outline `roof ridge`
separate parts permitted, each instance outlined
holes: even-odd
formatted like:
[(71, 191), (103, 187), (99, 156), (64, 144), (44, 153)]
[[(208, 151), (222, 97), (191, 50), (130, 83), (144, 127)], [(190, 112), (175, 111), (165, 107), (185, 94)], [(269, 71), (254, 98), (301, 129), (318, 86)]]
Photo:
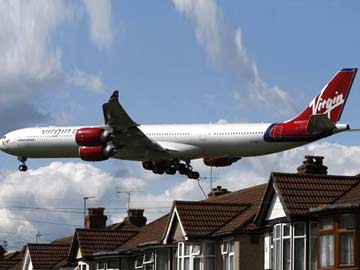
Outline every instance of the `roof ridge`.
[(64, 244), (59, 244), (55, 243), (57, 244), (45, 243), (28, 243), (27, 246), (68, 246), (72, 245), (70, 243), (68, 244), (62, 243)]
[(253, 204), (249, 203), (239, 203), (231, 202), (213, 201), (174, 201), (174, 205), (176, 205), (178, 203), (183, 204), (187, 204), (210, 205), (222, 205), (239, 206), (249, 206)]
[(80, 232), (78, 231), (85, 232), (106, 232), (113, 233), (130, 232), (137, 232), (140, 230), (130, 229), (122, 229), (112, 230), (107, 228), (103, 229), (89, 229), (81, 228), (77, 228), (76, 227), (75, 232)]
[(359, 178), (360, 181), (360, 175), (336, 175), (338, 174), (333, 175), (325, 174), (327, 175), (319, 174), (304, 174), (292, 173), (276, 172), (272, 172), (271, 175), (274, 176), (289, 176), (306, 177), (314, 177), (314, 176), (318, 178), (320, 177), (327, 178), (348, 178), (350, 179)]

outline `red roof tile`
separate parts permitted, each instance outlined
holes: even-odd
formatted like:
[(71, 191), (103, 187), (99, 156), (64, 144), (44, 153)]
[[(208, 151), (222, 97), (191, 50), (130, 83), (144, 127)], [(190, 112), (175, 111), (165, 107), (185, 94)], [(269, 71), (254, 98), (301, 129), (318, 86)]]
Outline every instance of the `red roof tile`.
[(32, 264), (34, 269), (53, 269), (55, 265), (67, 258), (69, 252), (70, 244), (28, 244), (27, 246), (30, 253)]
[(318, 175), (304, 175), (296, 174), (274, 173), (272, 175), (273, 183), (287, 214), (291, 216), (294, 215), (303, 215), (308, 213), (310, 208), (314, 208), (323, 205), (331, 204), (355, 186), (360, 183), (360, 177), (348, 176)]
[(185, 232), (187, 237), (202, 237), (209, 236), (246, 210), (250, 206), (247, 204), (234, 203), (210, 202), (206, 201), (200, 202), (175, 201), (174, 204), (180, 220)]
[(83, 257), (92, 256), (97, 252), (111, 251), (118, 247), (126, 241), (135, 235), (139, 231), (129, 230), (118, 230), (96, 229), (76, 229), (75, 234)]
[(0, 270), (20, 270), (22, 266), (22, 262), (24, 254), (24, 252), (22, 251), (15, 251), (17, 252), (12, 252), (5, 255), (3, 260), (0, 260)]
[(142, 227), (139, 233), (133, 237), (128, 240), (128, 241), (118, 248), (116, 250), (120, 252), (131, 251), (136, 249), (143, 245), (150, 244), (156, 244), (160, 243), (163, 239), (164, 231), (165, 233), (167, 223), (169, 218), (169, 214), (167, 214), (150, 223)]
[(251, 187), (232, 192), (221, 196), (213, 198), (209, 198), (208, 201), (217, 201), (226, 202), (241, 203), (245, 203), (250, 205), (250, 207), (222, 227), (213, 234), (213, 236), (221, 235), (231, 233), (243, 229), (251, 222), (252, 222), (258, 210), (267, 187), (267, 183)]

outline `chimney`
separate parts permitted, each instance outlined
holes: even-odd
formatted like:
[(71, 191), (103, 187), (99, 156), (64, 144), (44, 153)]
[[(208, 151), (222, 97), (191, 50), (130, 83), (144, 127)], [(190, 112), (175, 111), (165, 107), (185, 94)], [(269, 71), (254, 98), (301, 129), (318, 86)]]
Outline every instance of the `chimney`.
[(314, 174), (327, 175), (327, 168), (324, 164), (323, 166), (323, 161), (324, 157), (320, 156), (311, 156), (307, 155), (306, 157), (305, 155), (305, 161), (303, 161), (303, 164), (297, 168), (298, 175), (299, 174), (305, 175), (308, 174)]
[(128, 216), (126, 219), (132, 224), (138, 227), (141, 227), (145, 225), (147, 221), (147, 218), (143, 215), (144, 213), (144, 209), (128, 209), (127, 214), (128, 212)]
[(6, 251), (3, 246), (0, 245), (0, 261), (4, 259), (4, 254), (5, 256)]
[(89, 208), (88, 210), (88, 214), (85, 218), (85, 229), (105, 229), (106, 227), (107, 216), (103, 214), (105, 213), (104, 212), (105, 208)]
[(208, 197), (210, 198), (211, 197), (217, 197), (231, 192), (226, 189), (221, 187), (222, 186), (217, 186), (216, 188), (212, 188), (211, 192), (208, 193)]

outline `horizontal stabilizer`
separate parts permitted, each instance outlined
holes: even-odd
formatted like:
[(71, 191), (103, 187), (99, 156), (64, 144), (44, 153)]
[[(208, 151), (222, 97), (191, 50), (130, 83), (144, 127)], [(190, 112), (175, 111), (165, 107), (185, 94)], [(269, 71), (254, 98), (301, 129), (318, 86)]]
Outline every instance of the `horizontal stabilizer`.
[(334, 130), (335, 126), (329, 119), (326, 114), (322, 114), (320, 115), (312, 115), (308, 123), (307, 129), (309, 133), (314, 134), (320, 133), (323, 132), (330, 131)]

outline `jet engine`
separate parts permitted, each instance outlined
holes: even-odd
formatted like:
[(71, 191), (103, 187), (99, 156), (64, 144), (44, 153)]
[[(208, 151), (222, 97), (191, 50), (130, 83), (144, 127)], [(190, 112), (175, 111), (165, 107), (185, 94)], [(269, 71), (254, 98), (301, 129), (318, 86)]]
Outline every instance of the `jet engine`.
[(76, 143), (80, 146), (98, 146), (105, 145), (110, 139), (110, 132), (101, 128), (80, 128), (76, 133), (75, 137)]
[(215, 167), (223, 167), (232, 165), (232, 164), (242, 158), (230, 157), (208, 157), (203, 159), (205, 165)]
[(82, 160), (87, 161), (101, 161), (109, 159), (110, 155), (111, 156), (109, 152), (107, 151), (105, 147), (101, 146), (80, 146), (79, 149), (79, 156)]

